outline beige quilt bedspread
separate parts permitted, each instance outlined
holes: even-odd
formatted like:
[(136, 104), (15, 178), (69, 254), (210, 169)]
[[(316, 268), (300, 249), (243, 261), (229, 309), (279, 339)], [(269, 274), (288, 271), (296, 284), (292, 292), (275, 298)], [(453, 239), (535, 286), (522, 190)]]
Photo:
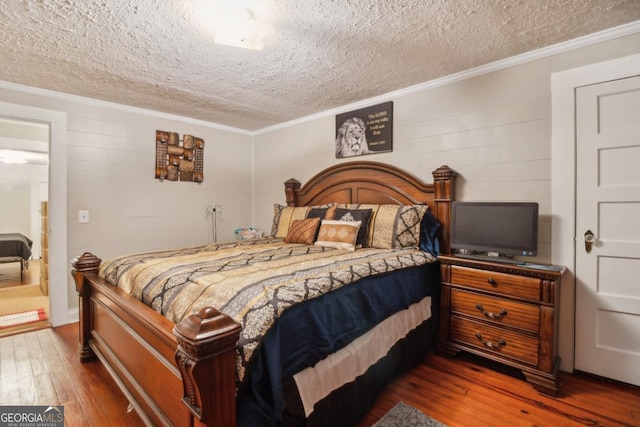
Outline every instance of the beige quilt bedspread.
[(100, 268), (100, 276), (139, 299), (177, 324), (185, 317), (207, 306), (215, 307), (240, 323), (242, 327), (238, 348), (238, 380), (242, 381), (247, 364), (262, 338), (280, 314), (293, 305), (316, 297), (349, 284), (361, 278), (425, 264), (435, 260), (431, 255), (414, 248), (387, 250), (364, 248), (352, 252), (319, 246), (285, 243), (280, 239), (267, 238), (127, 255), (106, 260)]

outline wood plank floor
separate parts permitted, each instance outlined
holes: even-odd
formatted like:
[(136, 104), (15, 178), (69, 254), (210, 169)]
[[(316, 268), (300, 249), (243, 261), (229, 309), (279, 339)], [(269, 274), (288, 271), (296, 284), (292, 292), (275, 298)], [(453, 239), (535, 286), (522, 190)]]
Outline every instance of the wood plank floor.
[[(556, 398), (540, 395), (525, 381), (495, 370), (464, 357), (450, 359), (437, 355), (429, 355), (424, 363), (397, 378), (382, 394), (374, 407), (358, 427), (370, 426), (401, 400), (417, 408), (452, 427), (507, 426), (640, 426), (640, 389), (599, 380), (585, 375), (561, 374), (561, 394)], [(128, 412), (128, 402), (101, 364), (97, 361), (84, 364), (78, 363), (77, 324), (51, 329), (46, 329), (0, 338), (0, 405), (64, 405), (66, 426), (143, 426), (140, 418), (133, 412)]]
[(64, 405), (65, 424), (69, 426), (143, 426), (142, 422), (134, 411), (128, 412), (128, 402), (102, 365), (97, 361), (83, 364), (78, 361), (78, 324), (73, 324), (53, 329), (46, 329), (0, 338), (0, 405)]
[(0, 289), (4, 288), (15, 287), (32, 284), (38, 284), (40, 280), (40, 262), (39, 258), (34, 260), (30, 260), (28, 267), (23, 270), (21, 278), (20, 266), (20, 262), (12, 263), (0, 263)]
[(448, 358), (438, 355), (429, 355), (424, 363), (397, 378), (385, 389), (374, 407), (359, 426), (369, 426), (381, 417), (400, 400), (452, 427), (503, 426), (640, 426), (640, 388), (609, 382), (583, 374), (560, 373), (560, 392), (558, 397), (551, 397), (539, 393), (527, 382), (517, 378), (513, 372), (461, 353), (457, 358)]

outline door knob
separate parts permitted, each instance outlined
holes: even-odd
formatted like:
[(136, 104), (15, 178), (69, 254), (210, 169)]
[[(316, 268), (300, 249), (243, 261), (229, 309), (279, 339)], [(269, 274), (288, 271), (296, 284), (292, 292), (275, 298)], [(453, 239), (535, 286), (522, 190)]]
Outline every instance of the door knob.
[(587, 230), (584, 235), (585, 247), (586, 252), (589, 253), (591, 252), (592, 246), (595, 239), (593, 232), (591, 230)]

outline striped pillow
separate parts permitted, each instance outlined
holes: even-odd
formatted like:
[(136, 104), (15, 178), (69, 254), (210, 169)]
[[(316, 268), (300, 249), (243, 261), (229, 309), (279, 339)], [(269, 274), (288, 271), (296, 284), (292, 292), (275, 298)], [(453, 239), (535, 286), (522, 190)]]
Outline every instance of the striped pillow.
[(309, 207), (291, 207), (275, 204), (274, 207), (274, 216), (271, 235), (277, 238), (284, 238), (288, 233), (289, 228), (294, 220), (301, 219), (305, 219), (310, 209)]
[(290, 226), (287, 234), (284, 240), (287, 243), (297, 243), (309, 245), (313, 244), (316, 238), (321, 221), (319, 217), (315, 217), (313, 218), (298, 220), (293, 220)]

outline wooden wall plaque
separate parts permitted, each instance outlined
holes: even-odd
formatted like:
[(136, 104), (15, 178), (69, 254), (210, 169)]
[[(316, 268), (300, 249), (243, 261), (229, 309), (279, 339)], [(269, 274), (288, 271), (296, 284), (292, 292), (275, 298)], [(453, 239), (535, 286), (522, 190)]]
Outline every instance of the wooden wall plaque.
[(204, 139), (185, 134), (181, 142), (179, 138), (179, 133), (156, 130), (156, 159), (155, 178), (160, 180), (196, 182), (201, 183), (204, 178), (203, 173)]

